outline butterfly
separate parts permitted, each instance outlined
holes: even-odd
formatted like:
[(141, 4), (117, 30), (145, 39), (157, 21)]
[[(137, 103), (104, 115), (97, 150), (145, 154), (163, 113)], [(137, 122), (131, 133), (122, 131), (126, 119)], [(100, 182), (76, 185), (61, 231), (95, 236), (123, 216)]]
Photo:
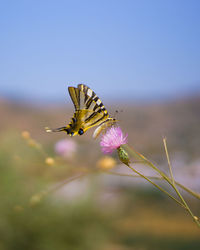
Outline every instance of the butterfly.
[(87, 86), (83, 84), (80, 84), (76, 87), (68, 87), (69, 94), (71, 98), (75, 108), (75, 112), (72, 118), (70, 123), (66, 126), (54, 129), (45, 128), (47, 132), (57, 132), (64, 131), (71, 136), (79, 135), (83, 135), (87, 130), (95, 126), (98, 126), (94, 132), (93, 137), (96, 138), (104, 129), (104, 131), (109, 127), (116, 123), (116, 119), (110, 117), (105, 107), (97, 95)]

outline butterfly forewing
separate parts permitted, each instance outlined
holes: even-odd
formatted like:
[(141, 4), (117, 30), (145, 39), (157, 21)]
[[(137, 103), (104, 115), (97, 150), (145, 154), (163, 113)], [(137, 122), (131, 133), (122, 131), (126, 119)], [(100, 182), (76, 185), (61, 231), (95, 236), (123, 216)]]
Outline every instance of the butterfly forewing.
[(79, 96), (79, 92), (77, 88), (73, 87), (68, 87), (68, 90), (73, 103), (76, 111), (79, 110), (80, 110), (80, 105)]
[(81, 91), (79, 92), (84, 92), (85, 96), (84, 102), (85, 101), (84, 109), (89, 110), (87, 111), (93, 111), (92, 113), (88, 112), (86, 116), (85, 117), (85, 125), (88, 127), (95, 126), (100, 124), (105, 121), (108, 117), (109, 116), (108, 113), (100, 99), (95, 93), (94, 91), (93, 91), (85, 85), (79, 83), (78, 88)]

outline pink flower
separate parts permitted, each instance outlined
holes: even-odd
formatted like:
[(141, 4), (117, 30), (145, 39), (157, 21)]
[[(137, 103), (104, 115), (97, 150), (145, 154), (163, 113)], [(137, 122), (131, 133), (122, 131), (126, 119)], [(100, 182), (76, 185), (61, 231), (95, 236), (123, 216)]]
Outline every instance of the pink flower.
[(104, 153), (112, 153), (115, 149), (119, 148), (122, 144), (126, 144), (127, 142), (127, 138), (128, 134), (127, 134), (124, 136), (120, 127), (112, 127), (101, 137), (101, 141), (100, 144)]
[(77, 149), (77, 145), (75, 141), (71, 139), (65, 139), (58, 141), (55, 145), (55, 151), (57, 154), (66, 158), (72, 158)]

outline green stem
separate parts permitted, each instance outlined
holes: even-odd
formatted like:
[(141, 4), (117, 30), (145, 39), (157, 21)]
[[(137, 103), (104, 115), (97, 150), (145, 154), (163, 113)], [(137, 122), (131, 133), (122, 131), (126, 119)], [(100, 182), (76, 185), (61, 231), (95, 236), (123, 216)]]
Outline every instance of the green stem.
[(128, 164), (126, 164), (132, 171), (136, 173), (141, 177), (145, 179), (157, 188), (162, 192), (166, 194), (172, 199), (178, 203), (180, 205), (185, 208), (186, 208), (185, 205), (184, 205), (170, 194), (162, 188), (155, 183), (150, 180), (150, 179), (139, 172), (133, 168)]
[(79, 179), (86, 175), (86, 173), (82, 173), (82, 174), (77, 175), (79, 176), (72, 177), (63, 181), (57, 185), (46, 192), (47, 193), (51, 193), (56, 191), (66, 184), (78, 179)]
[[(187, 192), (193, 196), (198, 199), (200, 199), (200, 194), (199, 194), (188, 188), (176, 181), (175, 182), (176, 186), (177, 185)], [(111, 171), (103, 171), (104, 172), (108, 174), (121, 176), (132, 177), (137, 178), (141, 178), (141, 176), (135, 175), (123, 174)], [(150, 176), (146, 176), (147, 178), (157, 180), (163, 180), (163, 178), (162, 177)], [(100, 171), (102, 172), (102, 170)]]
[(186, 209), (192, 217), (193, 219), (200, 228), (200, 224), (197, 217), (193, 214), (188, 205), (180, 193), (176, 186), (172, 184), (173, 187), (179, 197), (184, 205)]
[(164, 173), (160, 170), (151, 162), (141, 154), (139, 153), (127, 146), (130, 150), (128, 151), (132, 152), (132, 155), (135, 156), (140, 159), (144, 160), (144, 162), (157, 172), (161, 175), (163, 179), (165, 179), (169, 184), (175, 191), (178, 196), (182, 202), (183, 203), (181, 203), (192, 217), (196, 224), (200, 227), (200, 224), (197, 217), (195, 216), (194, 215), (187, 204), (178, 190), (174, 184), (173, 185), (173, 180), (172, 180)]
[(162, 141), (164, 142), (164, 146), (167, 159), (169, 168), (170, 170), (171, 175), (172, 179), (172, 183), (171, 184), (177, 194), (181, 200), (184, 205), (185, 205), (186, 209), (192, 217), (193, 219), (200, 228), (200, 223), (198, 222), (198, 218), (195, 216), (194, 215), (190, 209), (188, 205), (181, 194), (180, 193), (175, 184), (175, 183), (172, 173), (172, 169), (170, 160), (168, 151), (167, 147), (166, 138)]
[(169, 157), (167, 146), (166, 138), (167, 137), (163, 138), (164, 149), (165, 149), (167, 160), (169, 168), (171, 178), (172, 182), (172, 183), (175, 187), (175, 181), (173, 176), (171, 163)]

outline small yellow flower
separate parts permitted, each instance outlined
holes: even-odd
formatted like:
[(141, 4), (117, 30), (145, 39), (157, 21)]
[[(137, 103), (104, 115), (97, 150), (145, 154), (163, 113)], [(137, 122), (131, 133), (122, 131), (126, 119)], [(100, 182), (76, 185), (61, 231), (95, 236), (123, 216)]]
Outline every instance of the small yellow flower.
[(38, 146), (36, 145), (38, 144), (34, 141), (36, 140), (30, 139), (28, 141), (29, 146), (34, 147)]
[(30, 139), (30, 133), (27, 131), (23, 131), (21, 134), (21, 136), (25, 139)]
[(17, 206), (13, 206), (15, 207), (13, 208), (15, 212), (21, 212), (25, 209), (21, 206), (19, 205), (15, 205)]
[(38, 204), (39, 203), (40, 203), (42, 196), (39, 194), (35, 194), (37, 195), (34, 195), (31, 197), (29, 202), (30, 206), (34, 206)]
[(97, 163), (97, 167), (100, 168), (105, 169), (103, 170), (108, 170), (113, 168), (116, 164), (116, 163), (115, 159), (109, 156), (104, 156), (106, 157), (102, 157)]
[(45, 163), (50, 166), (55, 164), (55, 160), (52, 158), (51, 157), (47, 157), (45, 160)]

